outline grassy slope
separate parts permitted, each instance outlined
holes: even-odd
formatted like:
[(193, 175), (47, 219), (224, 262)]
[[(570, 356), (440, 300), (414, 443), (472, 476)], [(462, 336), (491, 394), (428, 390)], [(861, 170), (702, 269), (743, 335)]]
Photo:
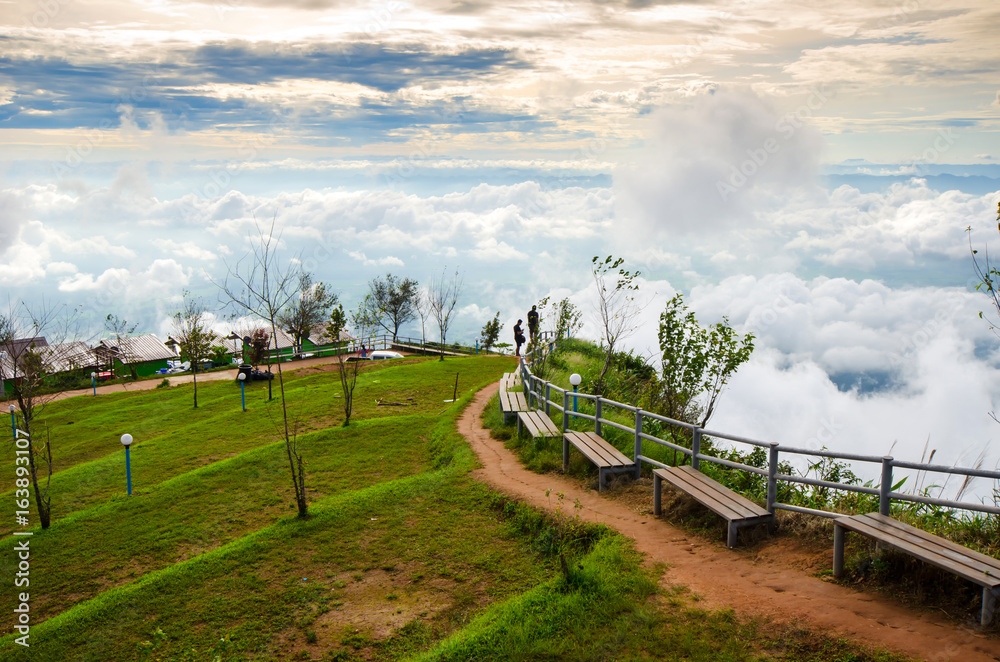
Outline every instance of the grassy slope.
[[(253, 385), (244, 414), (233, 384), (202, 384), (197, 411), (190, 407), (190, 387), (53, 402), (45, 414), (61, 470), (54, 477), (55, 524), (32, 537), (32, 649), (22, 649), (8, 636), (0, 641), (0, 658), (14, 660), (206, 660), (216, 648), (225, 659), (447, 659), (593, 659), (595, 652), (621, 659), (817, 659), (814, 646), (789, 654), (787, 638), (748, 643), (753, 625), (690, 609), (688, 600), (673, 596), (666, 610), (657, 601), (654, 581), (625, 541), (600, 529), (588, 531), (593, 549), (559, 547), (560, 531), (537, 513), (507, 501), (466, 478), (475, 458), (454, 428), (454, 419), (474, 391), (510, 368), (509, 359), (457, 359), (371, 366), (358, 383), (355, 424), (343, 429), (337, 376), (321, 372), (291, 374), (286, 386), (307, 464), (310, 518), (295, 519), (276, 404), (263, 402), (267, 385)], [(123, 453), (116, 438), (128, 430), (138, 439), (132, 451), (134, 496), (123, 496)], [(557, 550), (569, 554), (573, 573), (567, 579), (558, 570)], [(880, 659), (837, 647), (844, 660)], [(0, 574), (13, 576), (13, 558), (0, 557)], [(460, 403), (446, 404), (459, 372)], [(11, 632), (11, 614), (0, 612), (4, 632)], [(376, 398), (413, 406), (377, 407)]]

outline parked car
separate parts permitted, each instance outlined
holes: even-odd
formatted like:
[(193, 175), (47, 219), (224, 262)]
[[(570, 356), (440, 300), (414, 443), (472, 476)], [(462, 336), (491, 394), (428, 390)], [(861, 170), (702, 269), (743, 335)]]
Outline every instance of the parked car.
[(367, 355), (370, 360), (381, 360), (399, 358), (403, 358), (402, 354), (398, 352), (390, 350), (374, 350)]

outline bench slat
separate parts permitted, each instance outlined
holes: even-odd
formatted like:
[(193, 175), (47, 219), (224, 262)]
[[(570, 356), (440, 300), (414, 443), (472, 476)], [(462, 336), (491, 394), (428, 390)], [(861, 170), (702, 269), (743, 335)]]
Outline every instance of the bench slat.
[(617, 467), (632, 466), (634, 462), (593, 432), (581, 432), (569, 431), (565, 433), (566, 438), (592, 462), (600, 467)]
[(873, 513), (868, 515), (861, 515), (837, 518), (834, 523), (845, 528), (867, 536), (895, 549), (960, 576), (979, 585), (994, 588), (1000, 586), (1000, 562), (980, 554), (967, 548), (963, 551), (950, 548), (949, 541), (894, 520), (890, 522), (890, 518)]
[(518, 414), (521, 424), (527, 428), (532, 437), (560, 437), (561, 431), (551, 420), (548, 416), (541, 412), (522, 412)]
[(673, 485), (690, 495), (717, 514), (728, 520), (746, 519), (760, 517), (770, 517), (770, 513), (753, 502), (721, 485), (721, 484), (693, 468), (685, 466), (666, 469), (656, 469), (654, 472)]

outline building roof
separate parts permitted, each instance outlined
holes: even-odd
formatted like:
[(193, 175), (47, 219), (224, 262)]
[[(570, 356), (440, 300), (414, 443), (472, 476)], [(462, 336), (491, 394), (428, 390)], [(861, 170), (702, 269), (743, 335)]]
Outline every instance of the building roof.
[[(322, 322), (314, 325), (310, 328), (310, 332), (308, 336), (309, 341), (318, 346), (331, 344), (331, 340), (326, 335), (328, 322)], [(357, 339), (345, 330), (341, 330), (339, 336), (339, 341), (350, 341)]]
[[(278, 350), (290, 348), (294, 346), (294, 339), (284, 331), (279, 328), (276, 334), (272, 334), (270, 328), (261, 325), (254, 327), (242, 327), (234, 329), (234, 333), (242, 339), (243, 337), (250, 336), (259, 328), (267, 332), (269, 337), (269, 346), (271, 350), (279, 349)], [(236, 341), (230, 337), (219, 339), (224, 343), (227, 348), (234, 352), (241, 351), (242, 345), (242, 340)]]
[(94, 347), (94, 351), (99, 354), (110, 352), (119, 358), (123, 353), (128, 363), (140, 363), (177, 358), (176, 352), (169, 348), (154, 334), (139, 335), (121, 339), (121, 347), (119, 347), (118, 339), (114, 338), (103, 340)]
[(74, 341), (52, 345), (48, 345), (41, 349), (41, 354), (49, 372), (55, 373), (96, 366), (99, 362), (94, 352), (84, 343), (80, 341)]

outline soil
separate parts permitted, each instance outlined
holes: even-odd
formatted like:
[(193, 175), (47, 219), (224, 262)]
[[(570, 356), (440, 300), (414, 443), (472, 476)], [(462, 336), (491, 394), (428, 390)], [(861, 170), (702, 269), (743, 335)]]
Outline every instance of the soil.
[[(633, 539), (650, 564), (663, 563), (667, 568), (661, 580), (666, 588), (682, 584), (701, 598), (700, 606), (731, 609), (741, 616), (758, 617), (889, 650), (928, 662), (974, 662), (1000, 660), (1000, 643), (995, 634), (979, 632), (974, 624), (964, 625), (932, 612), (912, 610), (886, 596), (864, 593), (823, 579), (815, 574), (832, 566), (832, 537), (827, 551), (820, 553), (790, 536), (769, 537), (735, 549), (728, 549), (720, 537), (718, 543), (676, 527), (650, 513), (651, 495), (638, 494), (645, 485), (640, 481), (614, 499), (560, 474), (538, 474), (525, 469), (515, 455), (481, 426), (481, 413), (499, 386), (494, 385), (479, 392), (459, 420), (459, 430), (471, 444), (482, 466), (472, 474), (478, 479), (537, 508), (554, 511), (558, 502), (546, 496), (547, 489), (565, 493), (566, 504), (578, 499), (583, 508), (574, 510), (585, 520), (602, 523)], [(645, 484), (651, 494), (651, 481)]]

